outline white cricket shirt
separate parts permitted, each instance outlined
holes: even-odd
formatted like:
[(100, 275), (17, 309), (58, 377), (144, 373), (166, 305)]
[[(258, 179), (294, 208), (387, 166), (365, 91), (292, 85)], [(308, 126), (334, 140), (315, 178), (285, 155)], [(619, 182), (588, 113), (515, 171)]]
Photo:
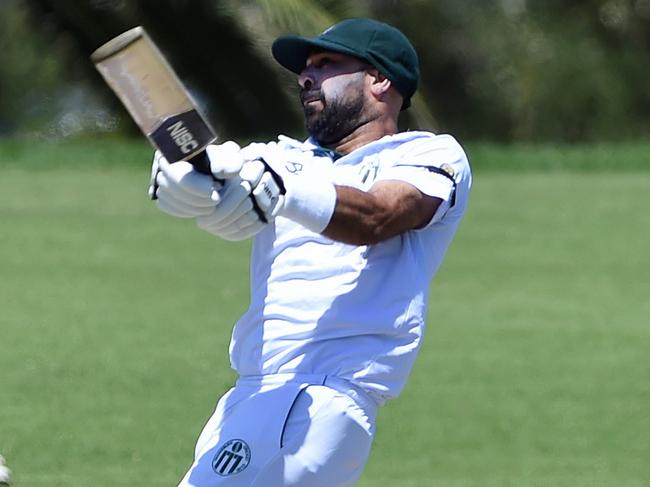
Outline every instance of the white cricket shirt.
[(251, 145), (244, 149), (249, 157), (261, 156), (284, 178), (287, 185), (298, 183), (296, 176), (314, 177), (367, 191), (378, 180), (400, 180), (411, 184), (426, 194), (444, 200), (432, 220), (425, 228), (408, 232), (374, 245), (355, 246), (333, 241), (281, 216), (257, 235), (253, 243), (251, 266), (251, 305), (234, 327), (230, 349), (231, 365), (242, 376), (282, 373), (335, 375), (349, 380), (363, 388), (380, 403), (398, 394), (405, 384), (421, 342), (425, 323), (429, 285), (443, 258), (464, 213), (471, 184), (470, 168), (464, 151), (452, 136), (420, 132), (406, 132), (384, 137), (338, 159), (311, 141), (301, 142), (280, 136), (278, 142)]

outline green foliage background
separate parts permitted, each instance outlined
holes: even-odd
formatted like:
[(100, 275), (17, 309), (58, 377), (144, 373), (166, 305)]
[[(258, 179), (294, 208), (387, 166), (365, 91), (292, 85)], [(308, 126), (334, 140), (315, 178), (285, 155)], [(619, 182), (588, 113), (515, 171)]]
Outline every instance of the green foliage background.
[(268, 53), (273, 37), (286, 33), (315, 34), (343, 17), (369, 16), (393, 23), (409, 35), (421, 56), (422, 84), (413, 108), (404, 115), (402, 127), (452, 132), (462, 139), (529, 142), (550, 141), (566, 142), (647, 139), (650, 132), (650, 85), (647, 81), (650, 64), (650, 5), (647, 0), (590, 0), (580, 1), (500, 0), (486, 3), (469, 0), (424, 1), (420, 0), (317, 1), (299, 0), (163, 0), (159, 2), (111, 0), (3, 0), (0, 4), (0, 58), (3, 68), (0, 72), (0, 135), (29, 134), (53, 138), (81, 132), (112, 132), (119, 129), (134, 134), (134, 128), (87, 60), (90, 53), (105, 41), (136, 24), (144, 25), (163, 49), (223, 136), (241, 139), (273, 138), (279, 130), (298, 137), (304, 135), (293, 77), (274, 64)]

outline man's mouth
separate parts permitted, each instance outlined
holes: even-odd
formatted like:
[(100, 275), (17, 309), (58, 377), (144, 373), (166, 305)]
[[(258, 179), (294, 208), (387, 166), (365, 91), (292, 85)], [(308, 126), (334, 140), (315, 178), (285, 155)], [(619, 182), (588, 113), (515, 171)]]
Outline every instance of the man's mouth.
[(321, 96), (320, 91), (306, 91), (308, 92), (303, 92), (300, 94), (300, 98), (303, 105), (306, 105), (313, 102), (317, 101), (321, 101)]

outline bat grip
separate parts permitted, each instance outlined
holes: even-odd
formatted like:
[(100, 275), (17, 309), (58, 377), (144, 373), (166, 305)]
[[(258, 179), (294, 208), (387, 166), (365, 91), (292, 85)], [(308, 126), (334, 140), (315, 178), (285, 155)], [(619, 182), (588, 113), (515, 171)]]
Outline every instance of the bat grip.
[(211, 175), (212, 173), (210, 169), (210, 163), (209, 159), (205, 150), (203, 150), (188, 160), (194, 167), (197, 171), (203, 174)]
[(215, 177), (212, 173), (210, 167), (210, 161), (207, 154), (205, 149), (188, 160), (192, 164), (196, 171), (206, 175), (210, 175), (216, 181), (223, 183), (223, 180)]

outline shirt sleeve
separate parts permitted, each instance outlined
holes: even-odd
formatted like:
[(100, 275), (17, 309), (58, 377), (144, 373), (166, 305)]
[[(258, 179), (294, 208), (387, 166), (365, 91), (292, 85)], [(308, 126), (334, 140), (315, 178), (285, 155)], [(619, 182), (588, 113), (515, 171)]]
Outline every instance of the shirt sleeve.
[(383, 168), (378, 175), (378, 180), (398, 180), (410, 184), (426, 195), (443, 200), (428, 225), (441, 220), (454, 203), (457, 186), (456, 177), (465, 159), (464, 151), (452, 136), (445, 135), (424, 137), (407, 142), (394, 153), (389, 165)]
[(382, 173), (378, 179), (385, 180), (397, 180), (409, 183), (426, 195), (438, 198), (446, 201), (451, 199), (454, 188), (454, 180), (437, 172), (430, 171), (428, 167), (424, 166), (402, 165), (404, 166), (394, 166)]

